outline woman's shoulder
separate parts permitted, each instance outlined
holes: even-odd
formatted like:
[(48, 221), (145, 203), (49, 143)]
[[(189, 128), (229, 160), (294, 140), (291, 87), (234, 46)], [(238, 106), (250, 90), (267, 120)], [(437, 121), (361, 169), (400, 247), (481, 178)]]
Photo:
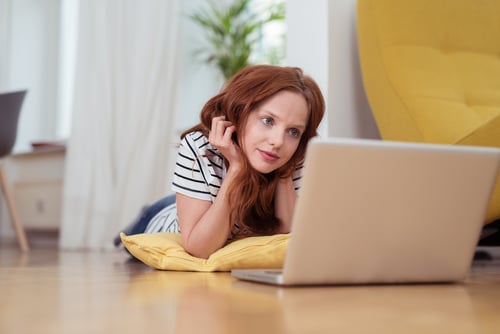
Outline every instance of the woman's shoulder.
[(205, 146), (208, 142), (208, 138), (200, 131), (195, 131), (187, 133), (183, 138), (182, 137), (181, 143), (192, 143), (196, 145), (198, 147)]
[(199, 131), (194, 131), (189, 133), (188, 133), (181, 139), (180, 146), (181, 150), (189, 149), (188, 150), (198, 154), (203, 153), (208, 149), (212, 148), (207, 137), (203, 133)]
[(223, 158), (219, 151), (214, 147), (210, 143), (207, 137), (200, 131), (194, 131), (185, 135), (180, 144), (183, 150), (189, 150), (194, 154), (198, 156), (204, 156), (209, 158), (212, 162), (224, 159)]

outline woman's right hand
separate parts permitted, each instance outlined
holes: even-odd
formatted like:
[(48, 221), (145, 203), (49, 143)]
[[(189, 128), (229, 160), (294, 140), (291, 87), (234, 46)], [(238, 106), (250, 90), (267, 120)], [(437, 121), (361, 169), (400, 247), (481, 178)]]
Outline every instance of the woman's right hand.
[(237, 146), (233, 140), (233, 134), (235, 133), (236, 127), (230, 122), (225, 120), (225, 116), (217, 116), (212, 119), (211, 130), (209, 136), (209, 140), (210, 144), (219, 150), (224, 157), (228, 160), (230, 165), (232, 169), (236, 168), (240, 168), (242, 164), (242, 154), (241, 149)]

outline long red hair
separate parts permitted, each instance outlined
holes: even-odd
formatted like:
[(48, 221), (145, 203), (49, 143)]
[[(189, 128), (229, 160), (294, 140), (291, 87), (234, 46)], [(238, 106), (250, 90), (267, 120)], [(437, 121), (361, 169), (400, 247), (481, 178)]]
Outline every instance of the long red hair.
[[(269, 65), (255, 65), (245, 67), (229, 80), (221, 91), (204, 105), (200, 115), (200, 123), (182, 133), (181, 138), (192, 131), (200, 131), (208, 137), (213, 117), (222, 115), (236, 127), (235, 133), (242, 134), (247, 120), (250, 113), (257, 109), (259, 105), (278, 92), (286, 90), (302, 94), (308, 105), (309, 117), (305, 130), (302, 135), (297, 150), (289, 161), (279, 169), (267, 174), (262, 174), (253, 169), (248, 161), (244, 159), (245, 167), (228, 189), (228, 193), (230, 212), (230, 219), (232, 223), (237, 222), (245, 234), (264, 235), (275, 233), (280, 223), (274, 212), (274, 195), (279, 179), (291, 176), (297, 166), (301, 164), (304, 158), (308, 141), (317, 134), (317, 129), (323, 117), (325, 109), (325, 104), (323, 96), (317, 84), (311, 77), (304, 75), (302, 69), (295, 67), (285, 67)], [(236, 145), (242, 147), (236, 134), (235, 139)]]

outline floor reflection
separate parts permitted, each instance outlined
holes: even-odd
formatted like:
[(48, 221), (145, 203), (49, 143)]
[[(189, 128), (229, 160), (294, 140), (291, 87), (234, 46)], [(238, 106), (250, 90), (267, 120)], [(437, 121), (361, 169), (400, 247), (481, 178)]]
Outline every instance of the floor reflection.
[(232, 285), (234, 279), (227, 273), (198, 273), (182, 272), (150, 271), (131, 278), (127, 295), (128, 302), (157, 306), (169, 304), (175, 310), (174, 322), (174, 332), (181, 333), (284, 333), (284, 324), (283, 305), (280, 299), (272, 295), (267, 295), (239, 289), (234, 289)]
[(285, 331), (298, 333), (311, 332), (322, 332), (357, 333), (367, 331), (377, 333), (416, 333), (431, 332), (470, 333), (478, 331), (478, 323), (475, 311), (471, 302), (471, 297), (464, 285), (449, 284), (429, 285), (395, 285), (310, 287), (295, 287), (277, 288), (243, 281), (234, 283), (234, 288), (253, 292), (257, 294), (272, 295), (276, 296), (282, 304), (283, 310)]

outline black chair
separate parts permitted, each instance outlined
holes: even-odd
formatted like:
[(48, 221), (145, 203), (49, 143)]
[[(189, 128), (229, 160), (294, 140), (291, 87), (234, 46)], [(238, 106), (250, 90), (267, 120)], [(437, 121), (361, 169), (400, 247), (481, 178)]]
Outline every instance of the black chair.
[[(27, 92), (25, 90), (6, 93), (0, 93), (0, 159), (4, 158), (10, 154), (16, 140), (18, 122), (19, 116), (24, 99)], [(24, 252), (29, 252), (29, 246), (24, 229), (21, 223), (15, 207), (13, 198), (3, 165), (0, 160), (0, 184), (5, 199), (12, 223), (14, 229), (16, 234), (20, 249)]]

